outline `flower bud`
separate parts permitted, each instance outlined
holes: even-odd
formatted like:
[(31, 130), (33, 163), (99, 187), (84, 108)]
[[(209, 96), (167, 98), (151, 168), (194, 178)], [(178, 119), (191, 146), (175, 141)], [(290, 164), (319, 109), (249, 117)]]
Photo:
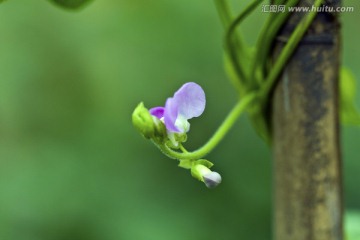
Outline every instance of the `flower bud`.
[(142, 101), (135, 109), (132, 115), (132, 120), (133, 124), (140, 132), (145, 138), (149, 139), (154, 138), (159, 138), (157, 139), (163, 138), (166, 134), (166, 132), (164, 124), (159, 120), (151, 115), (148, 110), (144, 105)]
[(193, 166), (192, 166), (191, 170), (191, 174), (192, 176), (200, 181), (204, 182), (203, 176), (212, 172), (210, 169), (205, 166), (201, 164), (197, 164)]
[(213, 188), (220, 184), (222, 179), (221, 180), (221, 176), (219, 173), (211, 171), (209, 168), (201, 164), (195, 164), (191, 169), (191, 173), (193, 177), (205, 183), (205, 185), (209, 188)]
[(222, 180), (221, 175), (219, 173), (215, 172), (210, 172), (212, 173), (205, 174), (203, 177), (205, 185), (209, 188), (213, 188), (220, 184)]

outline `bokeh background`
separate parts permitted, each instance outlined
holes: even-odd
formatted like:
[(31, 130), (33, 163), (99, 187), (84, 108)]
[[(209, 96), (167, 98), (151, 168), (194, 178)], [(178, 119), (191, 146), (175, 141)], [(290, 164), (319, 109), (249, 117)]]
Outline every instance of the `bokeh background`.
[[(271, 151), (254, 132), (246, 118), (242, 117), (226, 138), (208, 157), (223, 176), (223, 182), (218, 188), (211, 190), (190, 176), (190, 172), (177, 167), (177, 161), (168, 159), (136, 132), (131, 123), (131, 112), (138, 103), (143, 100), (148, 107), (161, 105), (185, 82), (194, 81), (203, 86), (207, 95), (207, 107), (203, 117), (193, 120), (187, 146), (191, 149), (198, 147), (210, 137), (237, 99), (236, 94), (223, 71), (222, 37), (223, 31), (212, 1), (170, 0), (119, 0), (95, 1), (79, 12), (62, 10), (46, 1), (8, 0), (0, 5), (0, 240), (194, 240), (271, 239)], [(360, 128), (356, 127), (343, 127), (342, 132), (344, 167), (345, 206), (350, 212), (351, 229), (358, 229), (360, 220), (356, 213), (360, 210), (359, 172), (360, 168), (359, 153)], [(360, 1), (347, 0), (345, 6), (355, 6), (355, 13), (343, 13), (343, 62), (360, 78), (359, 58), (360, 54), (359, 41)], [(259, 8), (243, 27), (248, 42), (253, 41), (266, 15)], [(234, 12), (238, 11), (243, 5), (234, 3)]]

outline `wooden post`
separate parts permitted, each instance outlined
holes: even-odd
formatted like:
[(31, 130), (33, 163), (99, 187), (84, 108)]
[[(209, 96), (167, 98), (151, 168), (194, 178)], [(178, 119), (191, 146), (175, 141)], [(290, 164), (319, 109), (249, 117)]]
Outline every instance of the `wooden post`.
[[(339, 240), (343, 239), (342, 183), (339, 138), (338, 80), (339, 66), (340, 31), (337, 15), (333, 13), (324, 12), (319, 13), (286, 67), (273, 92), (272, 107), (272, 123), (274, 158), (274, 179), (273, 183), (274, 191), (274, 240)], [(278, 34), (277, 42), (275, 43), (274, 58), (278, 55), (293, 30), (305, 13), (293, 13), (289, 20)], [(339, 6), (339, 0), (330, 0), (325, 2), (327, 6)], [(312, 6), (313, 1), (300, 1), (302, 6)]]

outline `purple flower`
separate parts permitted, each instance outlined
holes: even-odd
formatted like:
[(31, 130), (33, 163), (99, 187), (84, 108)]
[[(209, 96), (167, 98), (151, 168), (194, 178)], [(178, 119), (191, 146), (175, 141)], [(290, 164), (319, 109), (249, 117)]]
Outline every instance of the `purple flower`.
[(191, 82), (185, 84), (175, 93), (173, 97), (167, 99), (165, 107), (155, 107), (150, 110), (150, 114), (156, 117), (164, 122), (167, 130), (170, 132), (185, 133), (189, 131), (190, 125), (187, 120), (191, 119), (191, 118), (200, 116), (204, 111), (206, 102), (205, 98), (205, 94), (202, 88), (198, 84)]

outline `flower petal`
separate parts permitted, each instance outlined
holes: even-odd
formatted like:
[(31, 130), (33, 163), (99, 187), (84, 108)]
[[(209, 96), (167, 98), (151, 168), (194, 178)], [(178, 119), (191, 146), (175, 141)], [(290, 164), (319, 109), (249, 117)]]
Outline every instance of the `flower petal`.
[(208, 173), (203, 176), (204, 181), (205, 185), (209, 188), (213, 188), (220, 184), (222, 180), (221, 175), (219, 173), (215, 172), (210, 172), (212, 173)]
[(178, 106), (176, 102), (175, 103), (174, 98), (168, 98), (165, 105), (164, 120), (165, 125), (168, 131), (177, 132), (181, 132), (175, 125), (176, 120), (178, 116)]
[[(189, 119), (200, 116), (204, 111), (206, 102), (205, 98), (205, 94), (202, 88), (198, 84), (191, 82), (185, 84), (176, 92), (172, 98), (168, 98), (165, 105), (164, 118), (164, 122), (168, 131), (175, 132), (187, 132), (189, 129), (189, 123), (186, 121)], [(180, 119), (182, 121), (176, 121)]]
[[(197, 84), (192, 82), (190, 82), (183, 85), (174, 95), (171, 106), (177, 108), (178, 114), (183, 116), (185, 119), (189, 119), (200, 116), (204, 112), (206, 102), (204, 90)], [(167, 112), (167, 107), (165, 107)]]
[(152, 108), (149, 110), (150, 114), (158, 118), (159, 119), (163, 118), (164, 117), (164, 113), (165, 109), (164, 107), (155, 107), (153, 108)]
[(190, 129), (190, 124), (184, 116), (180, 115), (178, 115), (177, 120), (176, 118), (175, 124), (174, 124), (179, 131), (184, 133), (189, 131)]

